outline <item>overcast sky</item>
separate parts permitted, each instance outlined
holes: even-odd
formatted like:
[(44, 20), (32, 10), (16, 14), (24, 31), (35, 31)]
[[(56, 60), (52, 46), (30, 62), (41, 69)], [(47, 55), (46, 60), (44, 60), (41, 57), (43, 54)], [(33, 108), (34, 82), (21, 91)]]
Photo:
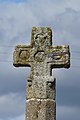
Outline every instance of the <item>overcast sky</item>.
[(53, 76), (56, 78), (57, 82), (57, 113), (56, 111), (57, 116), (57, 120), (80, 120), (80, 67), (80, 16), (80, 0), (0, 0), (0, 120), (25, 120), (25, 114), (26, 92), (26, 81), (30, 71), (30, 68), (15, 68), (13, 65), (13, 55), (14, 47), (18, 44), (26, 44), (26, 45), (30, 44), (31, 38), (31, 32), (32, 26), (49, 26), (52, 28), (53, 32), (53, 45), (70, 45), (71, 61), (71, 65), (70, 69), (59, 69), (53, 70)]

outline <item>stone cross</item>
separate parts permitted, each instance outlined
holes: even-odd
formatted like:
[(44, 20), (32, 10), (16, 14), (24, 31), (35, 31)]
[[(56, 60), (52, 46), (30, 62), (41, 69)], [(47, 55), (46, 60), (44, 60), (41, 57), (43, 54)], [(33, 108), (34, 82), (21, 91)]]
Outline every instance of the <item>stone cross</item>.
[(29, 76), (27, 81), (26, 96), (26, 120), (56, 120), (56, 82), (55, 78), (52, 77), (52, 69), (55, 68), (69, 68), (70, 66), (70, 57), (69, 46), (52, 46), (52, 32), (51, 28), (47, 27), (33, 27), (32, 30), (31, 45), (28, 46), (24, 45), (20, 45), (16, 46), (13, 57), (13, 65), (16, 67), (31, 67), (30, 76)]

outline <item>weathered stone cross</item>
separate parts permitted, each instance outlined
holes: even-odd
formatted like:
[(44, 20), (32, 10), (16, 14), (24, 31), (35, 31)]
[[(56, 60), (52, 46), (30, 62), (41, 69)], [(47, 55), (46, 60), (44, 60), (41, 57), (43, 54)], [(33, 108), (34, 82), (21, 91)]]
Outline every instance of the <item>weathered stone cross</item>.
[(56, 120), (56, 89), (55, 80), (52, 76), (52, 69), (55, 68), (69, 68), (70, 66), (70, 57), (69, 46), (60, 46), (52, 47), (52, 33), (51, 28), (47, 27), (33, 27), (32, 30), (31, 46), (30, 44), (29, 46), (23, 45), (24, 46), (20, 45), (16, 46), (13, 57), (13, 65), (16, 67), (24, 67), (28, 66), (32, 68), (31, 69), (30, 75), (27, 81), (26, 102), (26, 120)]

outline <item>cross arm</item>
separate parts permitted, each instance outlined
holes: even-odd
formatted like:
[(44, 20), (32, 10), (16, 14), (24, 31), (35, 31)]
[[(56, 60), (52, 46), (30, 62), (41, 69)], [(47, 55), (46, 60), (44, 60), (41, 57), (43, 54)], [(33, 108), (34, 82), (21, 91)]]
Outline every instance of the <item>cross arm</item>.
[(15, 50), (13, 54), (13, 64), (15, 67), (19, 67), (30, 66), (31, 64), (30, 65), (31, 61), (30, 55), (31, 53), (30, 54), (31, 50), (31, 46), (21, 45), (19, 45), (15, 47)]
[(49, 48), (49, 52), (48, 56), (49, 60), (48, 63), (50, 63), (52, 68), (69, 68), (70, 66), (70, 50), (68, 45), (64, 45), (62, 46), (51, 47)]

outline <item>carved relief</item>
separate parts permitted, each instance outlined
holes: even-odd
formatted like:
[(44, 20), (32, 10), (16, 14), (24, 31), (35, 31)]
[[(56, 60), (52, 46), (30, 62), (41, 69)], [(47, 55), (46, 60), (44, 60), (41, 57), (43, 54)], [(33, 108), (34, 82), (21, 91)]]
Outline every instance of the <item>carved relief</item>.
[(34, 47), (40, 47), (44, 46), (44, 48), (45, 48), (51, 45), (51, 29), (49, 28), (34, 28), (32, 32), (33, 33), (32, 36), (32, 42), (33, 40), (32, 44), (36, 46)]
[(19, 55), (22, 60), (25, 60), (29, 58), (30, 54), (28, 50), (21, 50)]
[(44, 52), (40, 52), (40, 51), (36, 53), (35, 56), (34, 56), (36, 61), (39, 62), (43, 62), (45, 59), (45, 53)]
[(34, 36), (35, 41), (39, 46), (40, 44), (40, 46), (45, 44), (46, 39), (49, 37), (47, 33), (46, 33), (40, 32), (42, 33), (36, 33)]
[(49, 60), (50, 58), (53, 59), (47, 62), (50, 63), (51, 63), (54, 68), (55, 65), (56, 68), (59, 67), (69, 68), (70, 66), (70, 59), (69, 46), (58, 46), (51, 48), (48, 55)]

